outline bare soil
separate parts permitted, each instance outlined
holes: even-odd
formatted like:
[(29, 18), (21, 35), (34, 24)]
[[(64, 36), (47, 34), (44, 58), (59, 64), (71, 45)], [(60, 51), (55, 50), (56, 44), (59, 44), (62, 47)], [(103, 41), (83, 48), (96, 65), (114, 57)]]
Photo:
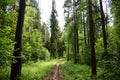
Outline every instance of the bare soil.
[(64, 80), (64, 78), (62, 74), (61, 66), (61, 62), (59, 60), (54, 66), (52, 70), (49, 72), (48, 73), (45, 77), (44, 80)]

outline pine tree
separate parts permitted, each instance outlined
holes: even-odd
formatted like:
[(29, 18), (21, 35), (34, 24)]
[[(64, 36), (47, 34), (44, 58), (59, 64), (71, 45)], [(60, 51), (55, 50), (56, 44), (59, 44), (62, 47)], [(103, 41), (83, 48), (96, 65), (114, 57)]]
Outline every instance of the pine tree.
[(51, 49), (50, 48), (51, 53), (50, 57), (54, 59), (55, 57), (56, 59), (58, 55), (57, 50), (58, 52), (57, 45), (57, 44), (59, 40), (59, 35), (60, 31), (58, 30), (60, 30), (58, 25), (57, 14), (55, 2), (55, 0), (53, 0), (52, 3), (52, 8), (50, 21), (51, 35), (50, 41), (50, 45)]
[(89, 14), (89, 24), (90, 36), (90, 40), (91, 54), (91, 60), (92, 72), (92, 76), (96, 75), (96, 63), (95, 50), (94, 43), (95, 45), (94, 36), (94, 24), (92, 14), (92, 0), (88, 0), (88, 4)]
[(78, 1), (73, 0), (74, 3), (72, 4), (74, 4), (73, 9), (74, 7), (73, 11), (74, 17), (73, 15), (74, 19), (73, 17), (74, 21), (74, 64), (76, 64), (78, 62), (77, 55), (79, 52), (79, 46), (78, 42), (79, 44), (78, 39), (78, 28), (77, 24), (78, 26), (77, 21), (77, 12), (76, 8), (77, 8)]

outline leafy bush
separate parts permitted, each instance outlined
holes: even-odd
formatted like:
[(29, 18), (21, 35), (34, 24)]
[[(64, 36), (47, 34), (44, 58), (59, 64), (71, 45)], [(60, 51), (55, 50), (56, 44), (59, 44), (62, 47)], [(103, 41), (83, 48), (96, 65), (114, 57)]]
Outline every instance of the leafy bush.
[[(120, 75), (120, 66), (119, 68), (120, 64), (119, 65), (120, 61), (120, 56), (118, 51), (117, 50), (118, 46), (116, 46), (120, 43), (119, 42), (114, 32), (114, 28), (112, 31), (112, 28), (110, 32), (109, 30), (108, 44), (107, 52), (105, 56), (104, 54), (102, 55), (107, 57), (106, 58), (100, 59), (98, 63), (98, 66), (102, 68), (104, 70), (101, 75), (102, 76), (98, 76), (101, 78), (105, 80), (119, 80), (120, 78), (118, 75)], [(102, 47), (100, 49), (100, 44), (98, 50), (99, 48), (99, 52), (103, 53), (101, 51), (103, 50), (101, 49)]]
[(40, 58), (40, 60), (45, 60), (46, 61), (50, 60), (50, 55), (49, 51), (45, 48), (42, 48)]
[[(91, 61), (90, 61), (91, 60), (90, 49), (89, 45), (86, 44), (85, 47), (82, 47), (81, 50), (82, 50), (80, 54), (80, 58), (82, 59), (80, 60), (80, 64), (87, 64), (87, 65), (90, 65), (91, 64)], [(83, 50), (82, 49), (83, 49)]]
[(96, 57), (97, 61), (101, 60), (102, 56), (104, 52), (103, 40), (102, 36), (101, 38), (97, 39), (97, 41), (95, 45)]
[(5, 67), (1, 66), (0, 67), (0, 80), (10, 80), (10, 67), (8, 66), (3, 66)]
[(6, 26), (2, 31), (0, 28), (0, 35), (1, 33), (0, 38), (0, 65), (5, 65), (9, 63), (10, 63), (11, 58), (13, 51), (13, 47), (15, 42), (10, 38), (7, 36), (5, 35), (10, 35), (11, 31), (11, 28), (8, 26)]

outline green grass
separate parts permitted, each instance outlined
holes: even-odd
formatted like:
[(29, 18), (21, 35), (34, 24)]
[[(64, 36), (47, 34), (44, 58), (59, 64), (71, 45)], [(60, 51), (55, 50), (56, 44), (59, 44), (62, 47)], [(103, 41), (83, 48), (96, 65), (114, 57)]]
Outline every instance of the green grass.
[[(42, 79), (46, 74), (53, 66), (57, 61), (58, 60), (53, 60), (51, 61), (46, 61), (48, 62), (40, 61), (39, 61), (35, 63), (23, 64), (22, 67), (22, 77), (21, 75), (22, 80), (42, 80)], [(7, 67), (0, 67), (0, 80), (9, 80), (10, 76), (9, 78), (10, 74), (10, 66), (5, 66)]]
[(42, 79), (46, 73), (50, 70), (57, 61), (58, 60), (52, 60), (54, 61), (42, 62), (38, 62), (33, 64), (27, 65), (23, 65), (22, 74), (22, 80), (42, 80)]
[(4, 66), (0, 66), (0, 80), (10, 80), (9, 77), (10, 79), (9, 75), (10, 77), (10, 68), (11, 67), (7, 66), (2, 67)]
[[(115, 74), (115, 72), (108, 72), (103, 75), (104, 71), (103, 68), (101, 68), (97, 66), (97, 76), (91, 77), (91, 67), (87, 65), (81, 64), (73, 64), (73, 62), (69, 61), (70, 62), (64, 61), (63, 60), (62, 69), (63, 75), (65, 80), (120, 80), (120, 74), (119, 76), (120, 73)], [(119, 69), (118, 70), (119, 72)]]
[(93, 79), (94, 78), (91, 79), (91, 67), (87, 65), (79, 64), (72, 64), (74, 63), (70, 61), (68, 62), (64, 61), (62, 65), (62, 69), (63, 75), (65, 79), (65, 80), (103, 80), (104, 79), (99, 76), (103, 73), (103, 70), (102, 69), (97, 67), (97, 74), (96, 79), (95, 78)]
[(90, 80), (89, 77), (90, 79), (90, 74), (91, 70), (90, 72), (90, 67), (86, 65), (84, 65), (76, 64), (76, 65), (71, 62), (64, 62), (62, 66), (62, 69), (63, 75), (65, 79), (66, 80)]

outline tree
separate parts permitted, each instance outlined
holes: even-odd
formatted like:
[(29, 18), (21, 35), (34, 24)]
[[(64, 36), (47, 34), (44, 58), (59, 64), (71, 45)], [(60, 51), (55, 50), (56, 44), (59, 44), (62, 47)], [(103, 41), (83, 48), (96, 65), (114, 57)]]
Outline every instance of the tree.
[(78, 0), (77, 1), (73, 0), (73, 5), (74, 3), (73, 9), (73, 13), (74, 17), (73, 15), (74, 21), (74, 62), (76, 65), (77, 61), (77, 54), (79, 53), (79, 49), (78, 38), (78, 28), (77, 24), (78, 26), (77, 19), (77, 10)]
[(73, 9), (74, 13), (73, 11), (74, 15), (74, 64), (78, 63), (77, 62), (77, 48), (78, 50), (77, 45), (77, 41), (78, 33), (77, 35), (78, 31), (77, 33), (78, 30), (76, 24), (77, 18), (76, 20), (77, 17), (76, 12), (75, 8), (76, 10), (76, 4), (75, 0), (72, 1), (74, 2), (73, 5), (74, 3)]
[(105, 20), (103, 8), (102, 4), (102, 0), (99, 0), (100, 4), (100, 8), (101, 12), (100, 10), (101, 14), (101, 17), (102, 29), (103, 36), (104, 48), (106, 52), (107, 46), (106, 33), (105, 24)]
[(57, 12), (55, 6), (56, 8), (55, 4), (55, 0), (53, 0), (52, 3), (52, 8), (50, 21), (51, 35), (50, 42), (51, 50), (50, 48), (51, 54), (51, 58), (56, 58), (58, 55), (57, 51), (58, 52), (57, 48), (57, 44), (59, 40), (59, 35), (60, 31), (58, 30), (60, 30), (58, 24), (57, 17), (56, 19), (57, 15)]
[(72, 1), (70, 0), (65, 0), (64, 4), (63, 8), (64, 6), (64, 12), (66, 24), (68, 24), (70, 20), (70, 14), (72, 10)]
[[(62, 37), (64, 37), (64, 42), (66, 45), (67, 59), (68, 62), (70, 59), (70, 43), (71, 37), (71, 33), (73, 33), (73, 28), (71, 27), (72, 17), (71, 19), (70, 15), (72, 11), (72, 1), (70, 0), (65, 0), (64, 4), (63, 8), (64, 6), (64, 14), (66, 23), (65, 24), (65, 30), (63, 34), (62, 33)], [(71, 30), (71, 28), (72, 28), (72, 29)], [(72, 35), (72, 37), (73, 37), (73, 36)]]
[[(77, 10), (79, 5), (78, 6), (79, 0), (75, 1), (76, 0), (70, 1), (72, 0), (65, 0), (64, 5), (64, 11), (66, 23), (65, 25), (66, 29), (67, 33), (66, 31), (67, 35), (66, 34), (67, 41), (66, 45), (67, 49), (66, 51), (68, 52), (67, 55), (68, 55), (67, 58), (69, 61), (69, 56), (70, 56), (69, 52), (70, 48), (69, 50), (70, 46), (69, 47), (70, 43), (71, 40), (75, 42), (74, 43), (73, 45), (72, 43), (70, 44), (74, 46), (72, 50), (74, 51), (72, 51), (74, 56), (74, 58), (73, 56), (75, 65), (78, 61), (79, 46), (78, 41), (78, 23), (77, 18), (78, 20), (77, 16), (78, 18), (77, 14)], [(72, 35), (73, 38), (69, 38), (71, 37), (71, 33), (74, 33), (72, 34), (73, 36)], [(73, 40), (71, 39), (75, 39)], [(67, 28), (68, 27), (70, 28)], [(67, 30), (68, 29), (70, 30)]]
[(22, 45), (22, 32), (24, 21), (25, 6), (25, 0), (20, 0), (19, 4), (20, 4), (18, 17), (16, 29), (15, 38), (16, 43), (15, 43), (13, 56), (12, 60), (11, 69), (10, 80), (21, 80), (21, 75), (22, 61), (21, 57)]
[(90, 36), (90, 40), (91, 54), (91, 60), (92, 72), (92, 76), (96, 75), (96, 63), (95, 50), (94, 43), (95, 45), (94, 38), (94, 24), (92, 14), (92, 0), (88, 0), (88, 4), (89, 16), (89, 24)]
[(112, 4), (111, 5), (112, 9), (111, 9), (114, 19), (114, 23), (116, 36), (117, 40), (116, 38), (117, 50), (118, 55), (119, 53), (119, 60), (120, 58), (120, 45), (119, 47), (120, 43), (120, 40), (119, 42), (120, 36), (120, 8), (119, 10), (120, 5), (120, 1), (118, 0), (112, 0)]

